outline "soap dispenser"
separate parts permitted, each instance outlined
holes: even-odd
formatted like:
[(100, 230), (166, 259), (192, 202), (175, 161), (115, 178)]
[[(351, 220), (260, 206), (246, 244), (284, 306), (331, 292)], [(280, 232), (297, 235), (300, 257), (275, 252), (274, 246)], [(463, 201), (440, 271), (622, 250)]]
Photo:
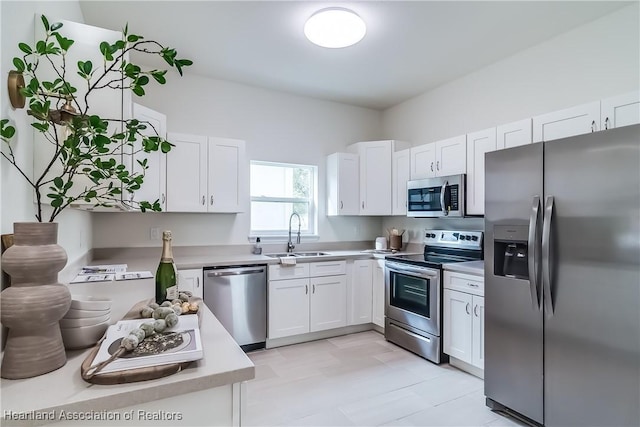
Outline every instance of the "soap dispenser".
[(260, 255), (262, 252), (262, 248), (260, 244), (261, 240), (259, 236), (258, 238), (257, 236), (255, 244), (253, 248), (253, 254), (258, 255)]

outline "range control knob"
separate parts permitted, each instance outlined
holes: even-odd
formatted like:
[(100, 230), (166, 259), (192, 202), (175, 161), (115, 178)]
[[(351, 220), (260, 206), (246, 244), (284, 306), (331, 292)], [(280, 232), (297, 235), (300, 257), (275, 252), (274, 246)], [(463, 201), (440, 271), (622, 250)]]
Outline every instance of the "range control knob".
[(476, 235), (472, 236), (472, 240), (474, 241), (477, 241), (478, 240), (478, 236), (474, 236)]
[(459, 238), (461, 240), (465, 240), (466, 238), (466, 236), (464, 235), (460, 235)]

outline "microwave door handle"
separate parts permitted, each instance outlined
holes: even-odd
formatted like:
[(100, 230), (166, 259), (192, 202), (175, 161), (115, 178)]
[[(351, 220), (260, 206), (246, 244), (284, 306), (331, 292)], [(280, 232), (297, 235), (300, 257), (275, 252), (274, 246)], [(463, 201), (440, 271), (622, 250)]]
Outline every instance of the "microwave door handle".
[(449, 215), (448, 214), (445, 204), (445, 196), (446, 188), (448, 184), (448, 180), (447, 182), (446, 179), (442, 186), (441, 191), (440, 198), (441, 208), (444, 215), (445, 216)]
[(543, 307), (540, 303), (540, 296), (538, 279), (539, 269), (539, 235), (540, 197), (536, 195), (533, 199), (529, 225), (528, 244), (528, 264), (530, 287), (532, 303), (534, 310), (539, 310)]

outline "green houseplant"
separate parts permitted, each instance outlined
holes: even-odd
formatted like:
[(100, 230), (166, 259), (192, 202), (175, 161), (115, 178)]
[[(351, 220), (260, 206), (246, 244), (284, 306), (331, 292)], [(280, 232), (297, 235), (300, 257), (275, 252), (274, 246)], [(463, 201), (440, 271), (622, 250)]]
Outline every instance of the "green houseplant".
[[(2, 267), (11, 276), (12, 284), (1, 293), (1, 320), (8, 330), (0, 376), (12, 379), (32, 377), (57, 369), (67, 362), (58, 322), (69, 309), (71, 298), (68, 288), (58, 283), (58, 273), (66, 264), (67, 254), (57, 243), (57, 224), (53, 222), (62, 211), (76, 201), (107, 207), (121, 202), (144, 210), (161, 211), (159, 201), (127, 201), (122, 195), (140, 189), (148, 166), (145, 158), (136, 158), (138, 173), (127, 159), (139, 152), (169, 152), (172, 145), (163, 136), (149, 130), (150, 124), (128, 117), (103, 117), (91, 109), (90, 102), (98, 98), (93, 94), (108, 91), (131, 91), (138, 96), (145, 95), (145, 86), (153, 81), (163, 85), (166, 81), (166, 70), (153, 69), (146, 71), (129, 60), (130, 52), (159, 57), (182, 76), (182, 68), (191, 65), (193, 61), (178, 58), (176, 50), (129, 32), (126, 26), (118, 40), (103, 41), (95, 46), (100, 61), (84, 60), (72, 61), (67, 59), (75, 41), (62, 34), (63, 23), (51, 23), (43, 15), (41, 19), (44, 37), (33, 44), (19, 43), (18, 47), (23, 55), (12, 60), (16, 70), (9, 74), (17, 90), (8, 90), (14, 108), (21, 108), (26, 101), (34, 130), (34, 153), (45, 154), (44, 167), (30, 175), (23, 159), (18, 159), (12, 146), (17, 131), (7, 118), (0, 119), (0, 136), (2, 140), (2, 158), (14, 167), (34, 191), (37, 222), (14, 223), (14, 244), (2, 256)], [(23, 310), (25, 301), (29, 302), (30, 310)]]

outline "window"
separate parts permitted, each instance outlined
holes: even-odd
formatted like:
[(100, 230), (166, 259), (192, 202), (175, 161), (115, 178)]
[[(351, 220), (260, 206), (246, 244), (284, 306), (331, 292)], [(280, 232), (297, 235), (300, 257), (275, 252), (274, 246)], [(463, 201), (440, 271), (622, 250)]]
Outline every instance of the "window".
[[(294, 212), (300, 216), (300, 230), (302, 235), (315, 235), (317, 219), (317, 193), (316, 189), (317, 175), (317, 166), (252, 161), (250, 168), (251, 222), (251, 236), (282, 236), (287, 234), (289, 229), (289, 219)], [(293, 231), (298, 232), (298, 219), (294, 217), (291, 223)]]

